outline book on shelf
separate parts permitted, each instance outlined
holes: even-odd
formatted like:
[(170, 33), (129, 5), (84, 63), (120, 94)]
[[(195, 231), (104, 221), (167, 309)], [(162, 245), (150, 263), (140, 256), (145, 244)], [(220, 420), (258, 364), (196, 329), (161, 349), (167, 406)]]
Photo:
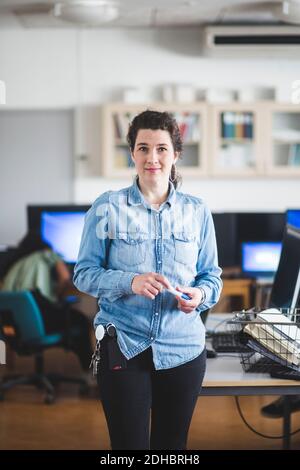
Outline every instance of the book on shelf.
[(274, 355), (289, 364), (299, 366), (300, 362), (300, 330), (297, 325), (284, 315), (275, 309), (269, 309), (256, 314), (255, 322), (249, 322), (244, 328), (244, 332), (248, 334), (267, 350)]
[(253, 139), (253, 117), (252, 113), (242, 112), (234, 112), (226, 111), (221, 114), (221, 126), (222, 138), (227, 139)]
[(116, 169), (120, 169), (133, 167), (132, 166), (132, 162), (129, 150), (126, 148), (121, 148), (121, 147), (116, 149), (115, 156), (114, 165)]
[[(194, 112), (179, 112), (177, 113), (171, 113), (177, 121), (181, 136), (184, 142), (189, 142), (196, 143), (200, 140), (201, 136), (200, 128), (199, 123), (199, 114)], [(130, 121), (131, 122), (135, 115), (134, 113), (125, 112), (123, 113), (117, 113), (113, 114), (113, 122), (115, 134), (115, 138), (119, 141), (126, 143), (126, 138), (128, 131)]]
[(113, 116), (113, 120), (115, 132), (115, 138), (121, 141), (126, 142), (126, 138), (128, 131), (130, 122), (131, 122), (134, 117), (134, 113), (125, 112), (127, 113), (115, 113)]
[(253, 117), (252, 113), (245, 113), (244, 118), (244, 136), (247, 138), (252, 139), (253, 137)]
[(183, 112), (179, 113), (172, 113), (177, 122), (181, 136), (184, 142), (198, 142), (200, 139), (199, 116), (197, 113), (187, 112)]
[(234, 142), (230, 143), (223, 143), (220, 149), (219, 156), (219, 166), (223, 168), (232, 169), (246, 169), (250, 168), (254, 165), (253, 156), (253, 152), (251, 146), (247, 145), (246, 146), (241, 143)]
[(296, 166), (300, 167), (300, 143), (292, 143), (294, 144), (290, 144), (289, 148), (288, 161), (288, 165), (291, 166)]

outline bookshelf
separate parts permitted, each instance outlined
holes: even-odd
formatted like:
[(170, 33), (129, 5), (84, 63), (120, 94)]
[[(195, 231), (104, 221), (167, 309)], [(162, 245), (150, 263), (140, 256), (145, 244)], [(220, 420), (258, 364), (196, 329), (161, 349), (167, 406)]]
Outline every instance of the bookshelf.
[(206, 141), (208, 132), (207, 129), (207, 109), (206, 105), (201, 103), (187, 104), (152, 103), (137, 105), (130, 105), (126, 103), (114, 103), (103, 106), (102, 128), (102, 172), (104, 176), (111, 177), (126, 177), (135, 175), (135, 170), (131, 160), (130, 152), (126, 141), (126, 137), (129, 123), (136, 114), (148, 108), (157, 110), (170, 112), (177, 120), (184, 144), (182, 158), (178, 161), (177, 165), (182, 176), (195, 176), (199, 177), (207, 175), (207, 145)]
[(260, 157), (262, 148), (261, 129), (262, 123), (261, 112), (262, 106), (258, 103), (232, 103), (210, 105), (210, 116), (211, 134), (213, 137), (211, 140), (211, 155), (210, 170), (211, 174), (216, 176), (243, 177), (257, 176), (263, 174), (263, 165)]
[(249, 178), (300, 177), (300, 105), (284, 104), (267, 101), (247, 103), (235, 102), (219, 104), (202, 102), (185, 104), (160, 102), (144, 104), (109, 103), (100, 107), (91, 107), (76, 113), (75, 130), (75, 174), (77, 179), (103, 176), (111, 178), (131, 178), (135, 173), (126, 139), (129, 121), (138, 113), (148, 108), (171, 112), (178, 121), (184, 141), (183, 158), (178, 163), (179, 170), (183, 177), (206, 178), (212, 177)]
[(266, 173), (275, 176), (300, 177), (300, 105), (271, 103), (265, 110), (266, 140)]

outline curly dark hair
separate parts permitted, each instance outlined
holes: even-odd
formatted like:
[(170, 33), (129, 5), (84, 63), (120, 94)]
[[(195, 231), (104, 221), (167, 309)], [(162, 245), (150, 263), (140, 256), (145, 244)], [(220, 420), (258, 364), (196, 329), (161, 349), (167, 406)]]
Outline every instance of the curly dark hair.
[[(179, 153), (179, 157), (180, 159), (183, 147), (182, 140), (177, 122), (175, 118), (173, 118), (171, 114), (167, 112), (162, 112), (148, 109), (135, 116), (130, 124), (127, 136), (127, 141), (129, 145), (131, 152), (133, 152), (138, 132), (140, 129), (163, 130), (168, 131), (173, 145), (174, 151)], [(173, 163), (169, 179), (173, 184), (176, 189), (181, 183), (182, 179), (177, 170), (175, 165)]]

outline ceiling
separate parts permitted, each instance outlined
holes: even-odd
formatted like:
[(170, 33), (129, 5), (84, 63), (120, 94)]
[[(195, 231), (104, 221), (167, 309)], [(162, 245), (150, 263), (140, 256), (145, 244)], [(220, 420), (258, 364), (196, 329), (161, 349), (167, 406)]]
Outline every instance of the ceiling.
[[(276, 8), (280, 8), (281, 4), (280, 0), (265, 1), (255, 0), (239, 0), (234, 1), (226, 0), (119, 0), (119, 17), (111, 22), (99, 27), (160, 27), (183, 26), (193, 26), (211, 24), (222, 24), (233, 23), (242, 24), (246, 23), (263, 24), (278, 24), (279, 20), (275, 13)], [(52, 11), (55, 1), (45, 0), (0, 0), (0, 29), (19, 28), (23, 29), (38, 28), (74, 28), (74, 24), (69, 23), (53, 16)], [(73, 3), (67, 1), (60, 3)], [(291, 0), (295, 2), (300, 0)]]

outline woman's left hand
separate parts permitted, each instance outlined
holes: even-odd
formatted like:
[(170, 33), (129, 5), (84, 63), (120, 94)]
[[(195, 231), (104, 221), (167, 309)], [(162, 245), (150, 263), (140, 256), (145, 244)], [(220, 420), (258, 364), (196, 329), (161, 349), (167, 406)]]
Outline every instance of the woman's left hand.
[(177, 285), (176, 290), (180, 291), (180, 292), (188, 294), (191, 298), (190, 300), (185, 300), (180, 297), (175, 296), (178, 301), (178, 308), (185, 313), (190, 313), (199, 305), (202, 300), (202, 292), (199, 288), (191, 287), (178, 286)]

